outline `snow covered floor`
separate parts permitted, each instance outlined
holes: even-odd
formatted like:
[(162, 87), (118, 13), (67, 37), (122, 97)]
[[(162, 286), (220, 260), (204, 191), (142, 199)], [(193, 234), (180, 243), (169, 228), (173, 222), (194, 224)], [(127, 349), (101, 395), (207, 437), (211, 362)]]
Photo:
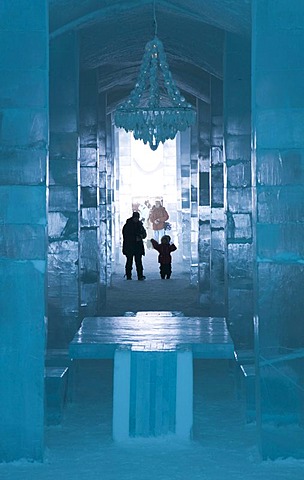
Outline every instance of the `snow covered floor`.
[(158, 310), (168, 310), (183, 311), (186, 316), (202, 315), (201, 308), (198, 303), (198, 292), (197, 287), (189, 285), (189, 272), (184, 271), (185, 267), (179, 259), (179, 252), (173, 252), (172, 277), (168, 280), (161, 280), (157, 260), (158, 253), (154, 250), (146, 249), (146, 255), (143, 259), (145, 281), (138, 282), (135, 269), (133, 267), (133, 278), (130, 282), (124, 279), (124, 269), (125, 257), (121, 257), (121, 263), (116, 267), (116, 271), (113, 277), (113, 283), (107, 292), (107, 309), (105, 313), (112, 316), (124, 315), (125, 311)]
[[(46, 428), (45, 441), (46, 447), (44, 463), (32, 463), (21, 461), (9, 464), (0, 464), (0, 480), (156, 480), (304, 480), (304, 460), (296, 460), (291, 458), (261, 462), (258, 455), (256, 437), (256, 428), (254, 424), (246, 425), (243, 402), (236, 397), (233, 373), (226, 361), (210, 361), (196, 360), (194, 366), (194, 419), (193, 440), (189, 442), (177, 442), (172, 436), (158, 439), (132, 439), (124, 444), (114, 444), (111, 435), (112, 405), (112, 384), (113, 364), (109, 361), (82, 361), (79, 369), (78, 386), (74, 402), (67, 405), (62, 425)], [(196, 290), (187, 284), (187, 277), (176, 264), (172, 280), (160, 281), (153, 251), (149, 259), (145, 259), (147, 280), (143, 282), (122, 280), (121, 269), (114, 278), (113, 286), (109, 291), (110, 303), (108, 309), (118, 316), (122, 311), (153, 310), (182, 310), (187, 315), (195, 315), (198, 308), (196, 304)], [(165, 287), (168, 294), (163, 294)]]
[(189, 442), (178, 442), (172, 437), (165, 437), (158, 439), (133, 439), (124, 444), (115, 444), (111, 437), (112, 391), (112, 361), (87, 361), (81, 363), (79, 388), (74, 403), (68, 405), (62, 425), (46, 428), (46, 452), (44, 464), (21, 462), (0, 465), (0, 480), (53, 480), (57, 479), (74, 480), (115, 480), (119, 479), (130, 480), (222, 480), (226, 478), (236, 480), (304, 480), (304, 461), (291, 459), (261, 462), (259, 460), (255, 441), (256, 437), (255, 425), (245, 425), (242, 403), (235, 398), (233, 377), (225, 361), (195, 361), (194, 404), (194, 425), (193, 440)]

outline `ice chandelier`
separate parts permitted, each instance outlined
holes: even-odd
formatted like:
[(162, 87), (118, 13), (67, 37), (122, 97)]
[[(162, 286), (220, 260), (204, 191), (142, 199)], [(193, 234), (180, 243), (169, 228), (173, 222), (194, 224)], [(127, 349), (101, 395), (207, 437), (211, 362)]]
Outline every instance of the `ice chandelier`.
[[(126, 132), (133, 131), (133, 135), (136, 140), (141, 139), (146, 144), (147, 142), (152, 150), (156, 150), (160, 142), (164, 143), (168, 139), (174, 139), (178, 131), (182, 131), (196, 122), (196, 112), (192, 105), (182, 96), (173, 79), (166, 60), (166, 56), (162, 42), (157, 38), (157, 26), (155, 14), (155, 0), (154, 2), (154, 13), (155, 35), (154, 39), (146, 44), (145, 51), (142, 61), (138, 78), (134, 88), (125, 102), (118, 107), (114, 114), (114, 122), (117, 127), (124, 128)], [(145, 95), (145, 90), (147, 90), (148, 95)]]

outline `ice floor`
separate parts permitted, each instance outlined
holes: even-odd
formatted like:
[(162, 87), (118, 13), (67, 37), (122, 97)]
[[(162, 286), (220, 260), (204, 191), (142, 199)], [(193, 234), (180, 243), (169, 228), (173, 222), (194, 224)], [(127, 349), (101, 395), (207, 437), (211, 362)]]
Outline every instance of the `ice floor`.
[[(304, 461), (291, 458), (260, 462), (257, 448), (255, 424), (245, 424), (243, 401), (236, 397), (233, 372), (226, 361), (210, 361), (196, 360), (194, 366), (194, 419), (193, 440), (189, 442), (178, 442), (172, 437), (157, 439), (133, 439), (124, 444), (114, 444), (111, 435), (112, 400), (112, 361), (84, 361), (81, 365), (75, 401), (67, 405), (63, 421), (60, 426), (47, 427), (45, 433), (45, 463), (32, 463), (21, 461), (9, 464), (0, 464), (0, 480), (119, 480), (246, 480), (304, 480)], [(120, 315), (122, 310), (185, 310), (186, 315), (195, 315), (197, 307), (195, 303), (196, 291), (188, 285), (187, 275), (182, 273), (182, 266), (175, 265), (173, 277), (168, 282), (159, 280), (154, 254), (150, 252), (146, 261), (146, 282), (124, 281), (122, 271), (118, 269), (109, 293), (113, 315)]]

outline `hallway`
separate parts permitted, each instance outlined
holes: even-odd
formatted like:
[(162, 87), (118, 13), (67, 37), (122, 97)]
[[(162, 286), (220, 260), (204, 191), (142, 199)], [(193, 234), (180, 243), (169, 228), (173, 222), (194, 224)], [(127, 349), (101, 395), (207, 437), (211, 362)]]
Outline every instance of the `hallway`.
[[(304, 302), (304, 112), (303, 91), (304, 69), (304, 0), (30, 0), (14, 2), (1, 1), (0, 13), (0, 317), (0, 478), (12, 480), (68, 478), (87, 480), (121, 478), (128, 480), (209, 479), (295, 479), (304, 477), (302, 460), (279, 460), (291, 456), (304, 459), (304, 324), (303, 320)], [(248, 372), (252, 403), (256, 400), (257, 430), (244, 422), (243, 405), (234, 395), (232, 372), (225, 363), (196, 363), (194, 440), (191, 444), (179, 446), (164, 441), (152, 446), (131, 441), (129, 446), (116, 446), (111, 439), (112, 363), (103, 363), (103, 374), (98, 377), (98, 365), (84, 361), (78, 403), (67, 404), (62, 426), (45, 428), (46, 359), (48, 350), (62, 350), (69, 365), (68, 348), (85, 317), (115, 316), (141, 311), (181, 311), (187, 316), (221, 318), (227, 324), (236, 349), (250, 350)], [(156, 252), (148, 250), (144, 262), (145, 282), (124, 280), (124, 258), (117, 264), (122, 225), (134, 210), (140, 211), (149, 231), (160, 226), (170, 232), (179, 249), (173, 255), (173, 274), (170, 280), (160, 280)], [(149, 219), (158, 201), (168, 210), (169, 220)], [(187, 391), (183, 378), (193, 378), (184, 371), (177, 382), (179, 394)], [(258, 446), (265, 463), (256, 462)], [(166, 386), (168, 377), (159, 375)]]

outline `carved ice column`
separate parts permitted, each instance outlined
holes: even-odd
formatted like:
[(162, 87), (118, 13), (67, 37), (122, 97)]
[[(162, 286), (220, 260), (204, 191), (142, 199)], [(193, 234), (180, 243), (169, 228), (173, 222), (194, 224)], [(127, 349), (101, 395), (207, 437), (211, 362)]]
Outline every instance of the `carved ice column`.
[(223, 153), (223, 82), (215, 77), (211, 77), (211, 113), (210, 148), (211, 188), (211, 213), (210, 217), (211, 221), (211, 259), (210, 282), (210, 316), (226, 316), (225, 282), (225, 261), (227, 252), (226, 235), (226, 217), (224, 209), (224, 176)]
[(99, 156), (99, 207), (100, 229), (100, 240), (99, 261), (100, 263), (99, 268), (100, 276), (101, 298), (101, 303), (105, 305), (106, 301), (107, 271), (107, 195), (107, 170), (106, 147), (106, 97), (104, 93), (99, 96), (99, 101), (98, 105), (99, 109), (98, 122)]
[(98, 130), (98, 96), (97, 75), (95, 69), (81, 73), (80, 78), (80, 184), (81, 191), (80, 218), (79, 260), (81, 316), (95, 315), (99, 314), (101, 301), (99, 266), (99, 247), (100, 243), (99, 232), (99, 158), (98, 138), (97, 136)]
[(208, 94), (205, 101), (198, 101), (199, 158), (199, 237), (198, 241), (199, 261), (199, 297), (203, 315), (225, 316), (225, 308), (224, 271), (226, 247), (225, 228), (225, 217), (223, 205), (224, 192), (223, 169), (223, 90), (222, 81), (210, 76), (205, 90)]
[(112, 215), (114, 192), (114, 159), (112, 141), (112, 128), (110, 115), (107, 117), (107, 105), (106, 94), (99, 95), (99, 126), (98, 130), (99, 138), (99, 183), (100, 201), (99, 205), (100, 219), (100, 283), (102, 287), (102, 298), (101, 302), (104, 306), (106, 299), (106, 285), (110, 286), (112, 269), (112, 260), (113, 256), (112, 247), (113, 215)]
[(199, 100), (197, 104), (198, 129), (199, 145), (199, 216), (198, 220), (199, 234), (198, 239), (199, 273), (199, 299), (203, 314), (207, 316), (210, 315), (210, 302), (211, 296), (210, 292), (211, 258), (211, 224), (210, 217), (211, 213), (210, 206), (210, 104)]
[(113, 224), (116, 220), (115, 216), (114, 191), (115, 180), (114, 155), (114, 128), (112, 125), (111, 115), (107, 115), (106, 120), (106, 153), (107, 175), (106, 189), (107, 193), (107, 286), (110, 286), (113, 272), (113, 260), (115, 257), (115, 247), (113, 243), (115, 229)]
[(120, 150), (120, 137), (118, 129), (113, 126), (113, 135), (114, 145), (113, 150), (114, 172), (114, 199), (113, 206), (114, 210), (113, 235), (113, 243), (114, 253), (113, 260), (114, 258), (113, 272), (114, 274), (116, 265), (120, 264), (121, 248), (120, 241), (121, 243), (121, 229), (120, 227), (121, 223), (120, 200), (120, 160), (119, 156)]
[(48, 144), (48, 20), (47, 3), (41, 0), (28, 0), (25, 8), (21, 8), (20, 2), (1, 2), (0, 27), (1, 52), (0, 57), (0, 144), (0, 462), (16, 461), (22, 458), (35, 461), (43, 460), (44, 436), (44, 363), (46, 328), (46, 249), (47, 228), (46, 207)]
[(274, 17), (268, 17), (264, 8), (255, 1), (254, 11), (256, 16), (253, 32), (253, 43), (256, 49), (253, 59), (253, 122), (255, 165), (256, 230), (257, 250), (257, 298), (256, 309), (260, 317), (261, 345), (303, 346), (304, 330), (303, 325), (304, 297), (302, 289), (304, 278), (304, 188), (304, 126), (303, 83), (301, 79), (304, 72), (304, 67), (300, 60), (304, 55), (300, 46), (304, 38), (304, 28), (302, 22), (304, 11), (304, 3), (292, 1), (288, 10), (295, 29), (286, 29), (286, 22), (284, 16), (285, 9), (275, 2), (269, 0), (269, 6)]
[[(257, 383), (257, 392), (261, 394), (258, 411), (257, 423), (261, 430), (260, 448), (263, 457), (304, 457), (304, 430), (298, 426), (303, 419), (304, 397), (303, 393), (304, 301), (303, 289), (304, 281), (304, 110), (303, 94), (304, 62), (303, 50), (304, 36), (304, 2), (293, 0), (286, 2), (276, 0), (260, 1), (252, 0), (252, 110), (254, 193), (255, 245), (256, 256), (255, 269), (255, 318), (259, 320), (259, 329), (256, 337), (259, 341), (260, 354), (257, 358), (259, 366), (260, 379)], [(267, 415), (280, 415), (281, 426), (277, 428), (267, 425)], [(265, 364), (265, 357), (275, 358), (275, 363)], [(298, 349), (298, 360), (288, 360), (287, 353), (297, 356)], [(290, 426), (290, 422), (299, 424)]]
[(180, 194), (180, 199), (178, 211), (178, 223), (181, 229), (179, 233), (179, 244), (181, 247), (183, 260), (190, 268), (191, 256), (191, 247), (190, 243), (191, 237), (191, 217), (190, 202), (191, 180), (190, 154), (191, 138), (191, 133), (189, 128), (187, 130), (178, 134), (176, 146), (177, 164), (177, 187)]
[(250, 58), (250, 42), (233, 34), (227, 34), (225, 43), (224, 108), (224, 134), (225, 156), (225, 193), (227, 224), (227, 244), (228, 248), (227, 265), (228, 282), (227, 287), (228, 321), (235, 342), (239, 345), (252, 345), (253, 280), (252, 255), (252, 203), (251, 168), (251, 128), (250, 105), (251, 94), (250, 89), (251, 73)]
[(199, 169), (198, 130), (198, 122), (190, 129), (190, 140), (191, 144), (190, 149), (190, 200), (190, 257), (190, 282), (193, 286), (198, 284), (198, 272), (199, 258), (198, 247), (199, 225), (198, 205), (199, 199), (199, 180), (198, 182)]
[(69, 33), (51, 41), (50, 48), (50, 167), (49, 174), (50, 180), (49, 203), (49, 251), (48, 259), (49, 285), (48, 289), (49, 309), (49, 346), (66, 346), (79, 326), (78, 246), (79, 230), (78, 214), (79, 208), (79, 145), (78, 122), (79, 86), (78, 61), (78, 43), (75, 33)]

